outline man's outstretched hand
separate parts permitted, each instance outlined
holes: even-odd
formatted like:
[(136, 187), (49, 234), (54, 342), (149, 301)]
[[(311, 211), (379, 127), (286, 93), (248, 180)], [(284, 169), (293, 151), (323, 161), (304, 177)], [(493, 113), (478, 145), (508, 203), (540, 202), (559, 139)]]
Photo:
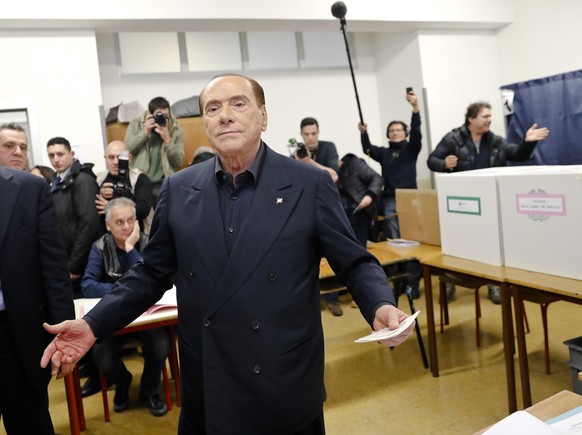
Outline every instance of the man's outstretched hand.
[(77, 363), (85, 353), (86, 354), (95, 342), (96, 338), (87, 322), (81, 319), (75, 320), (68, 320), (55, 325), (43, 324), (44, 329), (52, 334), (56, 335), (53, 340), (45, 349), (40, 363), (41, 367), (45, 368), (51, 362), (51, 374), (61, 378), (71, 373)]

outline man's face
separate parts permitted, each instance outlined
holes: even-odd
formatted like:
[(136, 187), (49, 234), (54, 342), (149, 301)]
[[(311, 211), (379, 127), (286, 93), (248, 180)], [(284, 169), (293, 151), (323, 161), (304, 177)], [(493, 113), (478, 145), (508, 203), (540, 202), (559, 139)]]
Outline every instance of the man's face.
[(307, 125), (301, 129), (301, 135), (305, 144), (307, 148), (311, 151), (317, 148), (318, 143), (319, 131), (317, 126), (315, 124), (311, 125)]
[(119, 205), (111, 210), (111, 211), (109, 220), (106, 220), (106, 225), (107, 229), (112, 235), (116, 243), (123, 245), (127, 239), (131, 234), (133, 230), (136, 217), (135, 209), (128, 205)]
[(267, 127), (267, 113), (264, 105), (259, 105), (251, 85), (245, 78), (236, 76), (227, 76), (214, 79), (206, 87), (202, 95), (204, 124), (207, 137), (211, 145), (223, 156), (244, 156), (257, 151), (260, 142), (261, 134)]
[(124, 144), (120, 141), (116, 141), (110, 143), (106, 149), (105, 156), (105, 161), (107, 169), (110, 174), (114, 176), (119, 176), (119, 155), (124, 151), (128, 151)]
[(49, 159), (54, 169), (59, 173), (65, 171), (72, 165), (74, 158), (74, 151), (69, 151), (65, 145), (59, 144), (50, 145), (47, 149)]
[(28, 148), (28, 141), (25, 133), (13, 130), (5, 129), (0, 131), (0, 166), (10, 167), (15, 169), (24, 170), (26, 165), (27, 152)]
[(388, 129), (388, 137), (389, 141), (394, 142), (400, 142), (405, 140), (406, 139), (406, 135), (403, 124), (398, 123), (393, 123)]
[(489, 131), (491, 122), (491, 109), (483, 107), (475, 118), (469, 118), (469, 128), (471, 132), (479, 134), (483, 134)]

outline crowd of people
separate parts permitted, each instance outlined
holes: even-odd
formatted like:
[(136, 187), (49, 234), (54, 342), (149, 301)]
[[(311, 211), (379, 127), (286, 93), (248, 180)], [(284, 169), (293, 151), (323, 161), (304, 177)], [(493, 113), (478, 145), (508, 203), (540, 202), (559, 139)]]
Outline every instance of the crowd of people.
[[(189, 314), (180, 319), (180, 356), (189, 369), (183, 373), (183, 406), (180, 418), (180, 433), (202, 433), (208, 427), (220, 432), (278, 431), (302, 434), (323, 433), (323, 337), (320, 318), (318, 282), (319, 258), (325, 256), (338, 276), (346, 283), (356, 305), (372, 328), (397, 327), (408, 315), (398, 310), (392, 291), (375, 258), (365, 250), (375, 216), (384, 215), (389, 238), (400, 238), (395, 189), (416, 189), (416, 164), (422, 145), (421, 120), (417, 95), (411, 89), (405, 96), (412, 109), (410, 128), (404, 121), (389, 121), (387, 128), (388, 148), (371, 144), (366, 124), (359, 124), (363, 152), (382, 166), (380, 176), (362, 158), (350, 153), (340, 159), (334, 142), (319, 140), (319, 122), (313, 117), (304, 118), (299, 125), (304, 148), (295, 150), (291, 159), (273, 152), (260, 138), (268, 123), (263, 90), (255, 80), (237, 75), (223, 75), (210, 81), (199, 96), (210, 148), (201, 148), (187, 169), (179, 172), (184, 160), (184, 134), (164, 97), (153, 98), (144, 114), (129, 124), (124, 141), (111, 141), (104, 151), (106, 171), (95, 175), (91, 163), (80, 163), (66, 137), (53, 137), (47, 143), (47, 154), (53, 168), (38, 166), (28, 169), (28, 140), (25, 130), (15, 122), (0, 126), (0, 182), (24, 187), (15, 212), (20, 222), (10, 221), (12, 226), (34, 225), (28, 240), (9, 235), (0, 212), (0, 323), (2, 354), (22, 362), (10, 387), (28, 392), (9, 405), (0, 393), (0, 407), (6, 428), (23, 425), (33, 433), (52, 433), (46, 389), (49, 372), (38, 367), (38, 360), (54, 374), (67, 375), (78, 362), (88, 378), (82, 388), (83, 397), (99, 392), (98, 370), (115, 386), (114, 411), (123, 412), (129, 405), (129, 388), (133, 378), (119, 355), (124, 337), (113, 334), (158, 300), (172, 284), (178, 289), (178, 310)], [(469, 105), (464, 125), (447, 134), (427, 159), (432, 171), (451, 172), (505, 165), (508, 160), (525, 161), (549, 130), (532, 125), (520, 145), (510, 144), (490, 131), (491, 105), (482, 102)], [(161, 371), (170, 347), (166, 330), (151, 330), (135, 336), (142, 343), (145, 362), (140, 385), (140, 400), (154, 416), (163, 416), (168, 410), (158, 395)], [(28, 248), (34, 271), (26, 278), (29, 301), (21, 303), (14, 293), (21, 290), (23, 277), (12, 278), (10, 243), (21, 244), (15, 252)], [(72, 299), (81, 297), (99, 297), (103, 300), (82, 319), (73, 320)], [(407, 267), (413, 298), (420, 297), (420, 264), (411, 261)], [(34, 351), (20, 349), (22, 321), (35, 337)], [(327, 307), (335, 317), (343, 315), (337, 293), (326, 294)], [(28, 422), (18, 407), (26, 409), (34, 402), (39, 418)], [(42, 310), (38, 320), (17, 317), (18, 310)], [(280, 401), (281, 394), (304, 399), (290, 408)], [(385, 342), (390, 346), (398, 345), (414, 331), (411, 325), (403, 335)], [(260, 416), (251, 411), (258, 399), (270, 409)], [(2, 202), (8, 204), (10, 188), (1, 188)], [(498, 289), (490, 288), (489, 297), (498, 303)], [(42, 323), (56, 337), (50, 344)]]

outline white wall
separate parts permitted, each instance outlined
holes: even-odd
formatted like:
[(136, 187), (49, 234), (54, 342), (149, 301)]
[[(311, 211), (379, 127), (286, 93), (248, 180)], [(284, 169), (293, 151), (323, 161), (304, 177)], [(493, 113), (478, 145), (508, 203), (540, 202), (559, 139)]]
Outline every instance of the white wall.
[[(103, 0), (96, 2), (78, 2), (67, 0), (54, 0), (50, 2), (35, 0), (20, 0), (3, 9), (0, 19), (0, 28), (26, 27), (30, 28), (52, 26), (105, 28), (128, 31), (127, 26), (138, 26), (132, 30), (153, 31), (164, 29), (177, 31), (192, 30), (227, 30), (222, 26), (231, 26), (231, 30), (246, 30), (253, 27), (257, 30), (293, 30), (308, 30), (297, 28), (297, 24), (316, 30), (327, 30), (337, 27), (337, 21), (331, 14), (332, 0), (254, 0), (250, 2), (235, 0), (198, 1), (194, 0), (167, 0), (162, 3), (150, 0), (140, 1), (138, 6), (133, 1)], [(379, 28), (388, 23), (422, 22), (429, 23), (444, 23), (448, 26), (463, 23), (494, 25), (511, 22), (513, 10), (511, 1), (503, 0), (488, 0), (486, 5), (480, 0), (411, 0), (396, 2), (381, 0), (346, 0), (347, 17), (353, 31), (375, 31), (372, 27)], [(330, 25), (325, 29), (321, 28), (322, 24)]]
[[(332, 141), (336, 143), (340, 157), (349, 152), (362, 155), (358, 125), (359, 119), (353, 86), (349, 69), (343, 69), (274, 71), (252, 72), (248, 74), (260, 83), (265, 91), (269, 120), (267, 132), (263, 136), (264, 140), (278, 152), (286, 154), (288, 141), (291, 136), (301, 141), (299, 127), (301, 119), (307, 116), (314, 116), (320, 122), (320, 139)], [(182, 74), (164, 75), (160, 74), (123, 76), (119, 77), (115, 63), (114, 41), (112, 34), (98, 34), (97, 40), (101, 81), (104, 106), (106, 110), (122, 102), (139, 101), (145, 109), (150, 99), (160, 95), (165, 97), (172, 103), (180, 99), (199, 94), (205, 84), (211, 79), (214, 74)], [(358, 36), (353, 47), (354, 51), (365, 53), (362, 57), (357, 59), (356, 81), (362, 105), (362, 111), (373, 119), (379, 119), (376, 80), (373, 59), (370, 54), (371, 35), (363, 34)]]
[[(4, 53), (4, 61), (0, 73), (0, 83), (2, 83), (1, 100), (23, 100), (30, 101), (37, 111), (37, 125), (31, 127), (39, 132), (38, 141), (31, 144), (35, 150), (35, 164), (50, 165), (46, 152), (46, 143), (52, 136), (65, 136), (73, 146), (82, 147), (82, 160), (103, 162), (103, 142), (99, 110), (101, 102), (101, 91), (96, 47), (94, 33), (89, 31), (76, 31), (72, 32), (0, 33), (0, 52)], [(38, 161), (38, 155), (42, 160)]]
[(514, 0), (515, 19), (512, 24), (498, 33), (497, 40), (499, 55), (500, 85), (504, 85), (576, 70), (582, 69), (582, 61), (580, 45), (582, 38), (582, 27), (579, 22), (582, 17), (582, 2), (578, 0), (555, 0), (551, 2), (544, 0)]

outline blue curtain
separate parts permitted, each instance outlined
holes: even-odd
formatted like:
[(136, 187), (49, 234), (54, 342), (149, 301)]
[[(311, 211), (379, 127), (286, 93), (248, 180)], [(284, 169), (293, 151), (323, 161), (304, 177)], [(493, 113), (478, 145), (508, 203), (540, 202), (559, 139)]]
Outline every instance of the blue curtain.
[(513, 101), (513, 113), (508, 117), (507, 134), (507, 142), (519, 143), (534, 122), (540, 127), (546, 127), (550, 129), (550, 136), (539, 143), (528, 161), (519, 164), (539, 165), (570, 164), (582, 164), (582, 70), (578, 70), (553, 76), (502, 86), (501, 90), (510, 90), (514, 92)]

